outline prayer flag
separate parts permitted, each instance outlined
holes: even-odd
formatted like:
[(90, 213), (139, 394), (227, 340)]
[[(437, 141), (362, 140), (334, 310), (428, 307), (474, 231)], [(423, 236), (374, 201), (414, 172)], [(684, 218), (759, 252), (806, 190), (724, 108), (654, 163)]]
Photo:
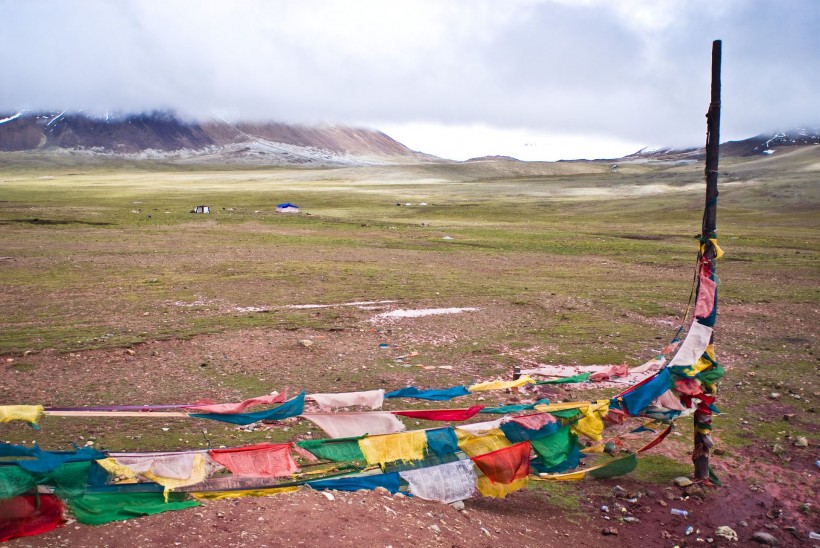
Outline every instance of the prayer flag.
[(426, 468), (399, 472), (401, 478), (408, 482), (410, 494), (423, 499), (438, 501), (446, 504), (466, 499), (472, 496), (476, 490), (477, 478), (473, 463), (469, 460), (460, 460), (453, 462)]
[(495, 483), (509, 484), (515, 480), (528, 477), (529, 472), (529, 466), (531, 450), (530, 442), (523, 442), (488, 453), (470, 457), (483, 473)]
[(289, 476), (299, 470), (290, 452), (291, 443), (280, 444), (262, 443), (238, 448), (209, 450), (209, 455), (213, 460), (227, 468), (234, 475), (246, 477), (280, 477)]

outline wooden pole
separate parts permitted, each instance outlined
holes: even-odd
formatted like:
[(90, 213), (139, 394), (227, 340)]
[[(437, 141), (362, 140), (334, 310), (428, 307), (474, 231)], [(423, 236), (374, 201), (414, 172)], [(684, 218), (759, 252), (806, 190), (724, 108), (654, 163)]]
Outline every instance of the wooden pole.
[[(707, 116), (706, 161), (705, 173), (706, 185), (706, 195), (701, 237), (705, 244), (702, 261), (708, 262), (713, 272), (715, 264), (715, 248), (708, 239), (715, 237), (716, 227), (716, 215), (718, 192), (719, 133), (721, 101), (721, 40), (714, 40), (712, 50), (711, 98)], [(694, 445), (692, 457), (695, 469), (695, 478), (699, 480), (709, 480), (709, 452), (713, 443), (709, 435), (701, 431), (705, 425), (711, 426), (711, 413), (698, 408), (694, 415)], [(714, 332), (709, 343), (714, 344)]]
[(719, 136), (721, 101), (721, 40), (714, 40), (712, 51), (711, 98), (707, 115), (706, 164), (705, 168), (706, 184), (706, 200), (702, 228), (702, 235), (705, 239), (716, 230), (716, 214), (718, 191), (717, 187), (719, 155)]

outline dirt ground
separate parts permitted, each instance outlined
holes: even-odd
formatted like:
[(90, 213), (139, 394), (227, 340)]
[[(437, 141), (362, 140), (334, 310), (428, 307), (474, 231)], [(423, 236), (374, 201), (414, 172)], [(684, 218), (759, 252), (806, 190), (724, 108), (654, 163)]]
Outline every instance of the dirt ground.
[[(504, 500), (477, 497), (464, 501), (464, 509), (384, 492), (330, 492), (331, 497), (308, 489), (272, 497), (203, 502), (201, 507), (93, 527), (72, 522), (45, 535), (13, 540), (7, 546), (294, 546), (560, 546), (646, 546), (751, 545), (754, 533), (768, 533), (780, 546), (810, 546), (808, 532), (820, 530), (816, 505), (817, 471), (813, 446), (801, 451), (789, 447), (788, 460), (773, 459), (769, 447), (757, 444), (712, 457), (713, 466), (724, 486), (676, 487), (668, 478), (656, 483), (638, 481), (633, 474), (615, 479), (566, 484), (573, 492), (568, 505), (566, 491), (532, 488), (514, 493)], [(417, 382), (422, 387), (444, 386), (509, 374), (509, 364), (487, 358), (486, 351), (470, 351), (484, 330), (499, 329), (515, 314), (488, 301), (472, 314), (405, 319), (391, 323), (373, 323), (369, 319), (381, 310), (345, 309), (341, 328), (328, 331), (260, 329), (151, 342), (128, 349), (92, 350), (67, 354), (49, 351), (7, 358), (7, 366), (25, 360), (27, 368), (7, 369), (2, 384), (6, 397), (53, 406), (183, 403), (206, 397), (221, 401), (235, 401), (257, 386), (241, 387), (235, 379), (254, 380), (259, 386), (342, 391), (382, 387), (390, 389)], [(46, 417), (42, 434), (27, 434), (48, 449), (69, 444), (81, 431), (100, 448), (119, 450), (121, 424), (94, 423), (93, 427)], [(688, 463), (686, 433), (650, 451)], [(192, 432), (175, 432), (173, 422), (164, 449), (196, 448)], [(552, 389), (551, 399), (581, 397), (571, 386)], [(729, 526), (740, 538), (735, 543), (714, 534), (719, 526)], [(249, 442), (240, 431), (225, 429), (237, 444)], [(672, 507), (689, 511), (688, 518), (671, 514)], [(140, 441), (130, 439), (129, 449), (140, 449)], [(731, 408), (734, 395), (730, 392), (723, 404)], [(82, 376), (82, 383), (58, 381)], [(395, 360), (420, 349), (418, 356)], [(128, 422), (135, 433), (142, 427)], [(312, 368), (323, 366), (323, 375)], [(18, 444), (21, 430), (14, 430)]]

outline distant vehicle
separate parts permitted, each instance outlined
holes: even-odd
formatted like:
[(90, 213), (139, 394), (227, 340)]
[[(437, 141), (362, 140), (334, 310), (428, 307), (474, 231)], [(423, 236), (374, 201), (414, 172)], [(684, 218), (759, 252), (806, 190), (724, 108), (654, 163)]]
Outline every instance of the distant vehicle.
[(193, 208), (190, 212), (192, 213), (209, 214), (210, 210), (209, 206), (205, 205), (198, 205)]

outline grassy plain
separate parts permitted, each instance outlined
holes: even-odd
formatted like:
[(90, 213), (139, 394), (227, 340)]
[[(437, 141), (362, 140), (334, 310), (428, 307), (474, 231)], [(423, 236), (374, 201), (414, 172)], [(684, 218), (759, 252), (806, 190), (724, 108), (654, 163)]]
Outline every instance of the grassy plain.
[[(503, 375), (522, 362), (637, 365), (648, 359), (673, 336), (689, 297), (703, 202), (702, 163), (622, 163), (614, 174), (606, 162), (519, 163), (507, 161), (321, 169), (213, 167), (112, 163), (92, 164), (5, 154), (0, 165), (0, 304), (1, 404), (80, 405), (174, 403), (204, 395), (229, 401), (287, 386), (308, 392), (398, 387), (411, 382), (435, 388)], [(717, 436), (729, 449), (728, 462), (746, 446), (783, 444), (787, 455), (795, 450), (788, 441), (802, 434), (816, 441), (818, 287), (820, 146), (760, 159), (723, 159), (717, 233), (726, 254), (719, 267), (721, 310), (717, 329), (718, 357), (728, 370), (721, 401), (727, 413), (715, 421)], [(203, 444), (202, 426), (145, 418), (137, 426), (106, 419), (82, 422), (47, 417), (35, 438), (45, 446), (65, 446), (83, 433), (107, 449), (171, 449)], [(297, 309), (287, 305), (324, 304), (389, 300), (404, 308), (477, 307), (480, 313), (412, 320), (380, 328), (367, 321), (373, 313), (352, 307)], [(292, 429), (238, 434), (233, 428), (211, 427), (207, 439), (225, 444), (294, 437), (310, 429), (299, 424)], [(662, 458), (648, 461), (642, 479), (666, 481), (680, 466)], [(453, 365), (453, 369), (408, 368), (395, 362), (395, 354), (418, 351), (417, 365)], [(26, 427), (3, 424), (0, 437), (17, 442), (33, 439)], [(275, 214), (275, 205), (288, 200), (303, 207), (300, 215)], [(199, 203), (211, 206), (212, 215), (193, 215), (188, 211)], [(295, 343), (308, 337), (317, 342), (308, 353)], [(391, 353), (375, 351), (379, 341), (391, 343)]]

